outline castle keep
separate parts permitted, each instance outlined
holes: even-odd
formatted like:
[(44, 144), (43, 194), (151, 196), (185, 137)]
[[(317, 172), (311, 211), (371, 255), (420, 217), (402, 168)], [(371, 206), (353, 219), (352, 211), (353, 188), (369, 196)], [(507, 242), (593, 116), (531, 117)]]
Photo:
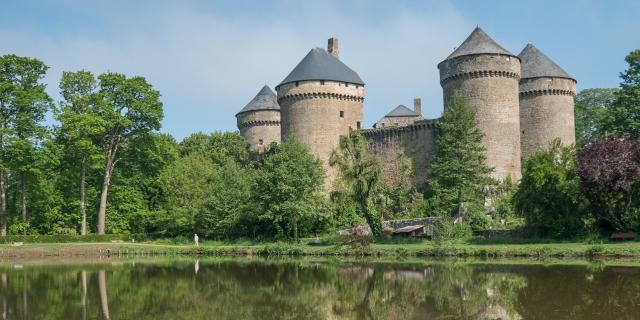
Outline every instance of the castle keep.
[[(402, 158), (411, 163), (416, 185), (423, 185), (427, 178), (430, 159), (436, 153), (437, 119), (422, 119), (422, 100), (415, 98), (413, 111), (401, 104), (382, 118), (370, 129), (363, 129), (363, 104), (365, 97), (364, 82), (357, 73), (339, 59), (338, 39), (332, 37), (328, 42), (328, 49), (313, 48), (276, 88), (277, 97), (266, 85), (251, 102), (237, 114), (238, 127), (254, 151), (262, 152), (267, 144), (293, 137), (305, 144), (323, 162), (327, 175), (325, 186), (329, 189), (336, 177), (336, 171), (328, 165), (330, 155), (338, 146), (340, 137), (352, 130), (362, 130), (372, 152), (382, 160), (385, 180), (393, 183)], [(545, 148), (557, 137), (566, 145), (575, 143), (574, 116), (574, 101), (576, 81), (530, 43), (517, 57), (493, 40), (481, 28), (477, 28), (448, 57), (438, 64), (445, 108), (455, 93), (459, 94), (476, 113), (477, 125), (484, 134), (483, 144), (486, 149), (488, 167), (494, 168), (493, 176), (499, 180), (510, 176), (516, 180), (521, 178), (521, 160)]]

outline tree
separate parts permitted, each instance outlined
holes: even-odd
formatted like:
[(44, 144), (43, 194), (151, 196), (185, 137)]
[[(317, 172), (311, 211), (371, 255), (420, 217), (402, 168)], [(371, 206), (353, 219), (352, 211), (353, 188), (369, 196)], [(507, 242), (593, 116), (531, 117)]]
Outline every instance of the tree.
[(60, 123), (58, 134), (59, 143), (63, 145), (65, 162), (70, 167), (77, 170), (77, 177), (79, 193), (79, 207), (81, 218), (80, 235), (87, 235), (87, 216), (86, 185), (87, 169), (95, 166), (97, 161), (101, 159), (101, 154), (97, 139), (104, 134), (105, 123), (98, 113), (98, 104), (96, 91), (97, 87), (97, 81), (91, 72), (82, 70), (75, 72), (64, 72), (60, 84), (61, 95), (64, 100), (55, 116)]
[(331, 198), (342, 197), (345, 195), (350, 198), (355, 202), (358, 214), (364, 217), (368, 224), (374, 237), (382, 237), (382, 217), (380, 208), (380, 204), (383, 193), (382, 168), (378, 160), (367, 151), (367, 143), (360, 131), (351, 131), (349, 135), (340, 137), (339, 149), (333, 152), (330, 159), (330, 165), (339, 168), (340, 179)]
[(605, 131), (605, 125), (607, 120), (611, 113), (611, 108), (614, 102), (618, 89), (612, 88), (596, 88), (592, 89), (585, 89), (579, 92), (575, 99), (575, 120), (576, 140), (578, 146), (583, 146), (604, 138), (608, 135)]
[(583, 192), (589, 200), (589, 207), (602, 227), (606, 230), (626, 231), (631, 230), (640, 230), (640, 140), (601, 140), (585, 147), (578, 155), (578, 173), (580, 177)]
[(160, 122), (163, 117), (163, 111), (159, 93), (142, 77), (136, 77), (128, 78), (122, 74), (112, 73), (107, 73), (99, 76), (99, 91), (100, 99), (98, 112), (105, 122), (105, 132), (102, 138), (103, 148), (103, 154), (105, 162), (97, 225), (98, 234), (104, 234), (107, 208), (108, 193), (114, 169), (120, 160), (118, 151), (132, 139), (142, 135), (146, 135), (160, 128)]
[(385, 218), (391, 219), (411, 216), (422, 200), (422, 196), (417, 190), (413, 180), (413, 171), (411, 163), (404, 154), (400, 154), (397, 159), (396, 163), (396, 167), (394, 171), (394, 178), (391, 182), (385, 189), (386, 203)]
[(295, 140), (289, 138), (282, 144), (268, 152), (262, 166), (257, 172), (253, 192), (253, 196), (257, 205), (258, 219), (271, 222), (277, 236), (297, 240), (306, 223), (314, 220), (321, 211), (322, 199), (321, 191), (323, 186), (324, 174), (320, 160), (310, 153), (306, 146)]
[[(47, 111), (51, 108), (51, 100), (45, 90), (45, 85), (41, 83), (48, 67), (42, 62), (36, 59), (11, 55), (5, 55), (0, 58), (0, 146), (4, 152), (0, 175), (0, 190), (2, 202), (0, 212), (4, 221), (6, 221), (6, 191), (4, 167), (8, 167), (16, 178), (19, 187), (20, 201), (20, 210), (23, 223), (27, 223), (27, 216), (29, 184), (38, 173), (39, 169), (37, 165), (40, 161), (41, 152), (40, 146), (47, 133), (46, 128), (42, 125)], [(3, 233), (6, 228), (5, 222), (3, 222)]]
[(447, 216), (461, 203), (466, 203), (471, 208), (478, 212), (483, 211), (484, 203), (483, 187), (496, 183), (488, 175), (494, 170), (485, 165), (486, 151), (482, 144), (483, 134), (477, 126), (475, 115), (474, 111), (468, 107), (460, 94), (456, 92), (450, 103), (444, 110), (442, 118), (436, 123), (439, 133), (436, 139), (437, 151), (430, 165), (428, 180), (427, 196), (433, 205), (433, 209), (437, 215)]
[(620, 89), (616, 94), (616, 98), (612, 108), (612, 114), (606, 125), (606, 130), (612, 133), (612, 137), (627, 138), (635, 139), (640, 138), (640, 50), (635, 50), (628, 55), (625, 60), (629, 65), (628, 69), (620, 75), (622, 81), (620, 85)]
[(551, 144), (548, 150), (539, 152), (527, 159), (523, 168), (523, 175), (519, 188), (514, 195), (514, 206), (517, 213), (524, 217), (527, 227), (539, 235), (561, 238), (571, 238), (584, 232), (586, 227), (586, 201), (580, 190), (580, 180), (576, 171), (575, 146), (563, 147), (559, 139), (555, 139)]

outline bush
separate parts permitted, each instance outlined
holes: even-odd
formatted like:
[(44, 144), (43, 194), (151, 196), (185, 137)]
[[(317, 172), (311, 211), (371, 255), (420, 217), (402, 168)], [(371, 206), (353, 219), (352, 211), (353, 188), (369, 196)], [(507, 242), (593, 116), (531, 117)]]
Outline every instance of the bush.
[(438, 219), (434, 227), (433, 238), (436, 242), (440, 243), (444, 241), (458, 239), (466, 239), (472, 237), (472, 230), (470, 225), (464, 222), (456, 223), (446, 219)]
[(523, 176), (519, 188), (514, 195), (514, 203), (517, 213), (524, 217), (527, 228), (538, 235), (559, 238), (572, 238), (585, 233), (587, 229), (586, 200), (580, 190), (580, 181), (576, 172), (575, 147), (562, 147), (558, 138), (552, 142), (548, 151), (541, 151), (526, 160), (523, 169)]

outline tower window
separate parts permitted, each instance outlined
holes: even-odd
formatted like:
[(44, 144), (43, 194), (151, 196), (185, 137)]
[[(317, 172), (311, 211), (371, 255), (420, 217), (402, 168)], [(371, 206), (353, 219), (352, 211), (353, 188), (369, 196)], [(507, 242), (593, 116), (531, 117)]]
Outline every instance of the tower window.
[(345, 87), (348, 87), (348, 83), (345, 83)]
[(259, 145), (263, 145), (264, 142), (263, 139), (259, 139)]
[(324, 85), (325, 83), (324, 79), (323, 81), (322, 79), (320, 82), (321, 85)]
[(339, 112), (340, 118), (344, 118), (344, 111), (341, 111)]
[(299, 82), (295, 82), (295, 86), (298, 87), (299, 86)]
[(360, 130), (361, 128), (361, 123), (359, 120), (357, 123), (357, 129)]

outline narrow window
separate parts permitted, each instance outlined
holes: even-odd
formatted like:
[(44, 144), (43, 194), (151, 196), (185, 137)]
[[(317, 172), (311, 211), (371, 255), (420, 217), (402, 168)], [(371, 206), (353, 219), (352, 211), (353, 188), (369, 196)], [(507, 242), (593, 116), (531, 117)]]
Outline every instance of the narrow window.
[(259, 145), (263, 145), (263, 139), (259, 139)]
[(345, 87), (348, 87), (348, 83), (345, 83)]
[(360, 130), (361, 128), (361, 123), (359, 120), (357, 123), (357, 129)]
[(344, 111), (341, 111), (339, 112), (340, 118), (344, 118)]
[(321, 85), (324, 85), (325, 83), (324, 79), (323, 81), (322, 79), (320, 82)]
[(295, 86), (298, 87), (299, 86), (299, 82), (295, 82)]

